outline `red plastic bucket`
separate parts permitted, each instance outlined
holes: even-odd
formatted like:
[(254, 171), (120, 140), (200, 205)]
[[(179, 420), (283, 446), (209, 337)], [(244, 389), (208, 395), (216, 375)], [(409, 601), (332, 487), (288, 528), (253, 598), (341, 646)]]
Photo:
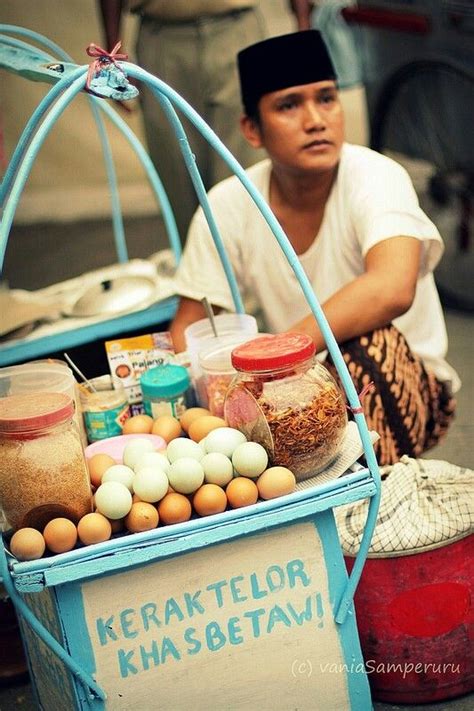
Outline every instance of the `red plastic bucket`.
[[(452, 543), (432, 550), (410, 555), (387, 558), (368, 558), (355, 597), (355, 604), (360, 640), (373, 698), (382, 702), (416, 704), (429, 703), (456, 697), (474, 690), (474, 534)], [(347, 568), (351, 570), (355, 559), (346, 557)]]

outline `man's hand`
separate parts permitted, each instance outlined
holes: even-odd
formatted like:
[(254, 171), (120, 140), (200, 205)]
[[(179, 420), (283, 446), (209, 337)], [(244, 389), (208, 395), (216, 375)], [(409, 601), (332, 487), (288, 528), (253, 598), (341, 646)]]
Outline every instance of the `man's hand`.
[[(185, 297), (181, 297), (179, 305), (175, 316), (169, 330), (170, 330), (174, 348), (176, 353), (183, 352), (186, 348), (186, 341), (184, 336), (184, 332), (187, 327), (193, 323), (207, 317), (206, 311), (201, 301), (199, 301)], [(216, 307), (212, 307), (215, 313), (221, 310)]]

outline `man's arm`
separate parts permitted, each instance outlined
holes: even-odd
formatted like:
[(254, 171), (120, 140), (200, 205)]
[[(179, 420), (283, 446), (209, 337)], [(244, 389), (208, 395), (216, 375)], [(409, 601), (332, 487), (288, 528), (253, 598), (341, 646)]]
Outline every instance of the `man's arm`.
[[(181, 297), (177, 312), (170, 327), (170, 331), (172, 338), (175, 352), (180, 352), (186, 350), (186, 344), (184, 336), (184, 330), (191, 324), (201, 319), (206, 318), (207, 315), (202, 302), (185, 297)], [(220, 308), (212, 306), (214, 313), (219, 313)]]
[[(101, 22), (102, 30), (105, 41), (106, 49), (110, 52), (121, 38), (121, 27), (122, 11), (127, 5), (127, 0), (98, 0), (99, 14)], [(127, 113), (134, 111), (134, 103), (130, 101), (115, 100), (115, 105), (121, 108)], [(129, 82), (138, 87), (139, 84), (136, 79), (128, 78)], [(122, 46), (121, 50), (125, 52), (125, 47)]]
[(290, 9), (296, 17), (297, 25), (298, 30), (306, 30), (311, 28), (311, 15), (314, 3), (310, 0), (289, 0)]
[[(366, 271), (341, 289), (325, 302), (322, 307), (337, 342), (340, 343), (386, 325), (409, 309), (415, 296), (422, 246), (421, 241), (413, 237), (397, 236), (380, 242), (370, 249), (366, 256), (365, 265)], [(326, 349), (326, 344), (314, 317), (310, 314), (287, 330), (307, 333), (314, 339), (317, 352)]]
[(98, 4), (100, 12), (100, 17), (102, 24), (102, 28), (108, 51), (111, 51), (120, 38), (120, 34), (122, 11), (126, 4), (126, 0), (98, 0)]

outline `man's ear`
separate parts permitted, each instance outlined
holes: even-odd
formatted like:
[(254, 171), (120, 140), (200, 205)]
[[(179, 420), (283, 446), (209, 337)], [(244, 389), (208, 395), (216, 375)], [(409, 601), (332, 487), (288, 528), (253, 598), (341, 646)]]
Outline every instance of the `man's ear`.
[(245, 114), (243, 114), (240, 119), (240, 128), (244, 136), (250, 145), (255, 148), (260, 148), (263, 146), (260, 128), (256, 121)]

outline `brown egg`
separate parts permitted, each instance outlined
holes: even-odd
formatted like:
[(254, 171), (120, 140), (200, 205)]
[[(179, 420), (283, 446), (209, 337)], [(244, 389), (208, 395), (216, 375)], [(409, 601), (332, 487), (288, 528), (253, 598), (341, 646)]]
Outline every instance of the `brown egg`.
[(195, 493), (193, 497), (193, 505), (194, 509), (199, 516), (206, 516), (223, 512), (227, 506), (227, 498), (226, 494), (222, 488), (215, 484), (209, 483), (201, 486)]
[(75, 525), (70, 520), (60, 517), (51, 520), (44, 529), (43, 534), (47, 548), (54, 553), (60, 553), (69, 551), (73, 549), (77, 541), (77, 530)]
[(294, 475), (288, 468), (281, 466), (275, 466), (267, 469), (260, 475), (256, 482), (260, 498), (267, 500), (288, 494), (294, 491), (296, 486), (296, 479)]
[(227, 486), (225, 492), (226, 493), (229, 505), (233, 508), (239, 508), (255, 504), (258, 498), (258, 488), (254, 481), (246, 477), (238, 477), (231, 480)]
[(191, 504), (188, 498), (180, 493), (170, 492), (165, 495), (158, 505), (158, 510), (160, 522), (164, 524), (173, 524), (187, 521), (191, 518), (192, 510)]
[(211, 431), (220, 427), (227, 427), (226, 423), (224, 419), (213, 415), (206, 415), (196, 419), (191, 424), (188, 430), (188, 434), (190, 438), (197, 442), (201, 440)]
[(112, 532), (112, 527), (110, 521), (104, 516), (98, 512), (87, 514), (80, 519), (77, 526), (78, 537), (84, 545), (89, 545), (105, 541), (110, 539)]
[(122, 434), (150, 434), (151, 432), (154, 420), (151, 416), (142, 414), (129, 417), (125, 422), (122, 429)]
[(180, 422), (174, 417), (168, 415), (164, 415), (155, 419), (151, 431), (152, 434), (161, 436), (167, 443), (183, 434)]
[[(110, 524), (112, 531), (112, 535), (115, 533), (120, 533), (124, 530), (125, 526), (123, 518), (109, 518), (108, 519), (106, 515), (107, 520)], [(96, 510), (98, 509), (94, 509), (93, 513), (99, 513), (101, 512)], [(136, 501), (139, 501), (138, 496)], [(102, 517), (105, 514), (101, 514)], [(132, 499), (133, 501), (133, 496)]]
[(188, 432), (190, 426), (194, 420), (202, 416), (211, 415), (211, 413), (208, 409), (200, 407), (187, 408), (180, 418), (180, 422), (182, 429), (186, 432)]
[(97, 453), (88, 460), (88, 466), (91, 484), (96, 488), (100, 486), (102, 477), (106, 470), (117, 463), (110, 455), (103, 453)]
[(27, 561), (41, 558), (45, 550), (45, 541), (43, 535), (34, 528), (24, 527), (15, 532), (10, 541), (10, 549), (12, 554), (20, 561)]
[(123, 531), (125, 527), (123, 518), (119, 519), (111, 520), (113, 519), (107, 519), (111, 525), (112, 534), (115, 534)]
[(133, 533), (146, 531), (158, 527), (159, 515), (156, 507), (149, 503), (140, 501), (133, 504), (128, 514), (124, 520), (125, 526), (127, 530)]

